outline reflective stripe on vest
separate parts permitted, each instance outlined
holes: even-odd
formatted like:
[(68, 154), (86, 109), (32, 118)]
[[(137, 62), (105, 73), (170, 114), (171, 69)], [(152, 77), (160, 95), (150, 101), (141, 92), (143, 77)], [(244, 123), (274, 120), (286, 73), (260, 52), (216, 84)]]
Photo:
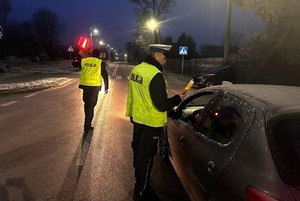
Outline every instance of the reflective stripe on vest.
[(130, 77), (128, 89), (128, 93), (126, 109), (126, 116), (131, 117), (134, 122), (138, 123), (152, 127), (162, 127), (167, 121), (167, 112), (159, 112), (152, 102), (149, 89), (150, 87), (150, 83), (153, 78), (157, 73), (162, 73), (155, 67), (144, 62), (134, 68), (133, 69), (130, 74)]
[(88, 57), (83, 59), (82, 58), (81, 65), (80, 84), (86, 86), (100, 86), (102, 85), (101, 66), (102, 60), (92, 57)]

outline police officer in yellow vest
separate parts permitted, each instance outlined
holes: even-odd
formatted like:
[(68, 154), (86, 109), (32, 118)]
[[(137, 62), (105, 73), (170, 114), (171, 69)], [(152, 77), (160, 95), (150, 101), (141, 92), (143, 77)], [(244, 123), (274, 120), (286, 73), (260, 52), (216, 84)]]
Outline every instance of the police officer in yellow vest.
[(128, 87), (128, 92), (126, 110), (126, 116), (129, 117), (133, 125), (133, 138), (132, 142), (133, 156), (133, 163), (135, 170), (135, 187), (133, 197), (135, 201), (144, 200), (157, 200), (158, 198), (153, 189), (149, 184), (151, 170), (153, 165), (153, 159), (157, 151), (158, 139), (163, 131), (162, 129), (167, 120), (167, 111), (171, 109), (182, 101), (183, 97), (183, 94), (178, 94), (169, 99), (167, 94), (168, 86), (163, 76), (162, 71), (166, 61), (166, 57), (172, 45), (154, 44), (149, 46), (149, 53), (143, 62), (132, 69)]
[(94, 129), (91, 125), (94, 115), (94, 107), (96, 106), (98, 98), (98, 94), (101, 89), (102, 83), (102, 78), (105, 86), (105, 93), (107, 93), (109, 88), (108, 79), (108, 75), (105, 67), (105, 63), (100, 59), (99, 60), (100, 52), (98, 49), (93, 49), (90, 56), (85, 58), (76, 60), (72, 63), (74, 67), (78, 67), (81, 69), (80, 78), (80, 83), (79, 88), (83, 89), (84, 113), (85, 111), (84, 131), (87, 132)]

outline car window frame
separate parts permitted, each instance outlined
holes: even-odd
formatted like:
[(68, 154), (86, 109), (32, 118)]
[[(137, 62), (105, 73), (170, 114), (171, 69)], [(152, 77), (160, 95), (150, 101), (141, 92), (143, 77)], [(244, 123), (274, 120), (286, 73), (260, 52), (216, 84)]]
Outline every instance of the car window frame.
[(184, 109), (191, 101), (196, 99), (200, 97), (200, 96), (209, 95), (211, 94), (212, 95), (210, 99), (203, 108), (201, 112), (203, 111), (212, 104), (213, 100), (219, 96), (220, 96), (220, 94), (213, 90), (211, 91), (205, 91), (198, 93), (193, 94), (186, 99), (176, 108), (175, 115), (177, 119), (186, 124), (190, 126), (193, 131), (194, 129), (194, 125), (193, 125), (187, 121), (186, 122), (183, 118), (182, 120), (182, 113)]
[[(194, 129), (194, 134), (197, 135), (204, 140), (212, 144), (221, 148), (222, 147), (230, 145), (235, 139), (237, 135), (233, 135), (230, 142), (224, 144), (214, 140), (208, 137), (204, 134), (199, 131), (198, 132), (197, 124), (201, 124), (200, 126), (201, 126), (205, 118), (208, 116), (211, 110), (220, 100), (222, 98), (226, 96), (229, 98), (235, 99), (235, 98), (240, 100), (244, 103), (247, 103), (248, 105), (249, 114), (247, 115), (251, 116), (251, 118), (248, 123), (250, 125), (245, 130), (245, 134), (244, 134), (245, 136), (247, 132), (255, 117), (255, 111), (250, 109), (254, 109), (253, 108), (250, 103), (246, 100), (233, 94), (225, 92), (221, 93), (220, 93), (218, 97), (211, 102), (210, 106), (206, 108), (205, 109), (201, 114), (201, 115), (195, 124)], [(245, 129), (243, 128), (242, 128), (243, 130)], [(251, 111), (251, 115), (250, 113)]]

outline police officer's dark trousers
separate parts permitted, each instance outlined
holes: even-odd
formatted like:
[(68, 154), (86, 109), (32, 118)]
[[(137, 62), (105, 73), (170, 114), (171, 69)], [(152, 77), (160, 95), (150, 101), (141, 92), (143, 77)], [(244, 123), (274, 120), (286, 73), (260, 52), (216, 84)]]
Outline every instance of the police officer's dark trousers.
[(84, 87), (83, 90), (84, 111), (85, 113), (84, 130), (87, 131), (88, 131), (91, 126), (91, 123), (93, 119), (94, 115), (94, 107), (96, 106), (98, 98), (99, 88), (100, 87)]
[(135, 194), (142, 195), (146, 189), (148, 185), (153, 164), (154, 157), (157, 152), (158, 139), (162, 132), (162, 128), (154, 128), (139, 124), (134, 123), (133, 130), (133, 137), (132, 146), (134, 158), (133, 163), (135, 170), (135, 177), (136, 181), (135, 186)]

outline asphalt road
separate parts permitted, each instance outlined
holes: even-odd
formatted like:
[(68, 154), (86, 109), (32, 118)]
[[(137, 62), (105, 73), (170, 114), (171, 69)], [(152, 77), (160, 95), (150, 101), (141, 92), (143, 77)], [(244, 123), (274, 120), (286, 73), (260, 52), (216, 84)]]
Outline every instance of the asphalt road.
[[(132, 67), (124, 64), (110, 64), (110, 89), (108, 94), (100, 94), (95, 112), (95, 117), (93, 121), (94, 131), (84, 135), (83, 131), (83, 104), (81, 99), (82, 93), (78, 86), (78, 78), (62, 86), (41, 91), (0, 96), (0, 201), (14, 200), (19, 201), (65, 200), (118, 201), (132, 200), (134, 177), (134, 170), (132, 164), (132, 151), (130, 146), (132, 134), (132, 126), (128, 119), (124, 116), (125, 110), (127, 87), (128, 82), (127, 77)], [(176, 175), (170, 164), (163, 163), (158, 154), (155, 159), (152, 175), (152, 185), (158, 193), (162, 201), (185, 201), (189, 200)], [(174, 77), (169, 77), (170, 95), (182, 89), (185, 82), (179, 83)]]

